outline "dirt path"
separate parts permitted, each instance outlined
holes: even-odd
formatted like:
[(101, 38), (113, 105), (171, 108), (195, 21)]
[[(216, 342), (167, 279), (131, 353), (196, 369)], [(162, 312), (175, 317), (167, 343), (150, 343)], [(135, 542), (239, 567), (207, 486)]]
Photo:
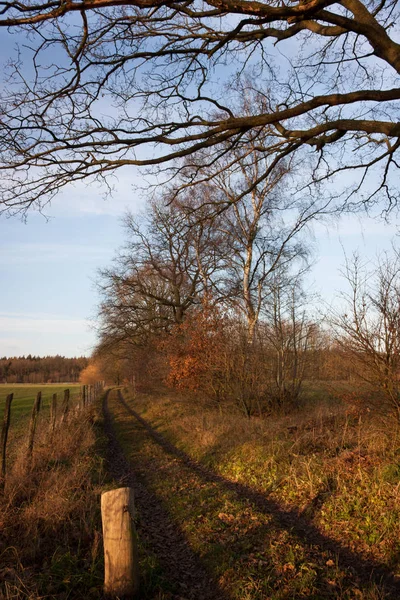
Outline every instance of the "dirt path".
[(123, 486), (128, 486), (134, 489), (136, 505), (140, 513), (140, 536), (145, 538), (146, 542), (156, 555), (171, 586), (172, 591), (162, 597), (177, 600), (225, 600), (226, 596), (202, 564), (200, 559), (191, 548), (180, 528), (178, 523), (172, 520), (159, 498), (150, 491), (143, 480), (142, 472), (127, 461), (115, 436), (112, 424), (112, 419), (108, 407), (108, 394), (104, 400), (103, 409), (106, 433), (109, 439), (108, 462), (111, 473)]
[[(382, 565), (367, 559), (325, 535), (301, 511), (285, 509), (263, 494), (242, 484), (227, 480), (195, 461), (168, 441), (126, 403), (121, 393), (117, 392), (119, 401), (130, 416), (144, 428), (150, 438), (176, 463), (175, 468), (183, 471), (186, 478), (195, 477), (200, 481), (211, 483), (221, 489), (234, 495), (242, 501), (249, 504), (260, 513), (268, 516), (275, 527), (288, 532), (306, 546), (310, 562), (326, 564), (326, 551), (345, 570), (347, 578), (355, 581), (360, 589), (366, 586), (376, 585), (377, 598), (399, 599), (400, 595), (400, 581)], [(149, 490), (143, 477), (143, 470), (127, 462), (113, 434), (111, 417), (106, 402), (104, 406), (107, 430), (110, 441), (110, 463), (113, 471), (124, 485), (130, 485), (134, 487), (140, 512), (142, 516), (141, 532), (149, 541), (167, 572), (174, 587), (178, 589), (181, 596), (173, 595), (173, 598), (185, 597), (195, 600), (222, 599), (228, 597), (206, 570), (199, 557), (191, 548), (178, 524), (172, 520), (168, 512), (157, 497)], [(354, 596), (338, 594), (339, 590), (324, 593), (321, 585), (321, 596), (313, 594), (286, 597), (316, 598), (335, 597), (349, 598)]]

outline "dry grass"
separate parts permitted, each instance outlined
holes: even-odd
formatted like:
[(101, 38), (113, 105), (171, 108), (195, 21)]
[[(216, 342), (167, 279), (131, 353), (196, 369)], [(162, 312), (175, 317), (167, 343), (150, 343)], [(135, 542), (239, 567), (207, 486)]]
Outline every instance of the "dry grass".
[[(186, 537), (195, 553), (203, 561), (211, 576), (231, 600), (286, 600), (290, 598), (322, 599), (327, 598), (377, 600), (398, 598), (398, 592), (389, 588), (380, 574), (372, 576), (372, 563), (397, 576), (400, 572), (400, 523), (399, 504), (400, 474), (397, 470), (397, 449), (400, 445), (399, 433), (395, 423), (378, 419), (370, 413), (353, 414), (345, 403), (331, 397), (312, 402), (291, 415), (247, 420), (232, 407), (225, 407), (222, 411), (184, 396), (177, 396), (167, 391), (133, 395), (127, 389), (124, 394), (128, 404), (151, 424), (155, 430), (217, 475), (210, 477), (164, 445), (138, 422), (113, 393), (110, 397), (110, 409), (113, 415), (116, 432), (126, 454), (146, 485), (162, 502), (174, 524)], [(142, 560), (143, 599), (169, 598), (161, 556), (160, 563)]]
[(102, 461), (96, 454), (95, 414), (90, 408), (83, 414), (71, 415), (67, 424), (58, 427), (53, 435), (49, 433), (47, 422), (43, 422), (36, 441), (32, 465), (29, 471), (26, 466), (26, 443), (21, 444), (7, 478), (4, 493), (0, 500), (0, 599), (45, 598), (100, 598), (102, 566), (99, 503), (99, 498), (102, 475)]
[(159, 399), (152, 395), (138, 395), (131, 404), (164, 435), (181, 449), (230, 480), (239, 482), (268, 495), (282, 505), (302, 511), (326, 534), (365, 555), (380, 561), (400, 574), (400, 428), (394, 417), (378, 414), (368, 408), (367, 400), (356, 394), (343, 394), (341, 389), (334, 397), (332, 388), (329, 394), (325, 391), (314, 401), (289, 415), (247, 420), (231, 406), (220, 410), (166, 392)]

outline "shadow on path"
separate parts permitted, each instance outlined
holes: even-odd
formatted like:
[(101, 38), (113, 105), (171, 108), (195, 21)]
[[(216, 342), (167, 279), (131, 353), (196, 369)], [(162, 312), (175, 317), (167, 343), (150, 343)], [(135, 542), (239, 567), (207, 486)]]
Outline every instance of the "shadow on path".
[(105, 431), (109, 441), (107, 459), (111, 473), (122, 485), (132, 487), (135, 494), (135, 502), (140, 512), (140, 536), (144, 538), (150, 549), (156, 556), (163, 570), (163, 575), (175, 593), (165, 596), (179, 600), (228, 600), (227, 596), (213, 579), (202, 563), (200, 557), (194, 552), (178, 524), (173, 520), (160, 499), (147, 488), (143, 479), (135, 470), (134, 466), (126, 458), (115, 436), (112, 423), (112, 419), (108, 407), (108, 391), (103, 400), (103, 412), (105, 420)]
[(118, 391), (118, 398), (124, 407), (147, 431), (152, 438), (156, 442), (167, 452), (176, 457), (190, 469), (205, 481), (216, 483), (225, 489), (231, 491), (240, 499), (249, 501), (260, 512), (270, 517), (277, 526), (288, 531), (309, 547), (313, 547), (318, 546), (321, 550), (328, 551), (337, 556), (339, 566), (352, 572), (363, 584), (372, 583), (378, 586), (383, 597), (398, 600), (400, 596), (400, 582), (386, 566), (372, 559), (366, 558), (325, 534), (307, 517), (301, 512), (294, 508), (290, 509), (282, 507), (279, 503), (269, 498), (265, 495), (243, 484), (225, 479), (224, 477), (205, 467), (177, 448), (159, 433), (133, 409), (125, 401), (120, 391)]

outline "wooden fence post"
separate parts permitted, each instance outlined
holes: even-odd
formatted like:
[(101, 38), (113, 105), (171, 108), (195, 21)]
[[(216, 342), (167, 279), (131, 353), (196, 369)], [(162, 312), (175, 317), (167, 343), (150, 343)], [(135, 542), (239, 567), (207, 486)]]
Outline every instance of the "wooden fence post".
[(82, 407), (85, 408), (86, 404), (86, 387), (84, 384), (81, 388), (82, 392)]
[(138, 561), (136, 533), (134, 523), (134, 494), (132, 488), (120, 488), (106, 492), (101, 495), (101, 506), (103, 533), (105, 565), (104, 591), (107, 596), (122, 598), (131, 597), (138, 592)]
[(50, 428), (52, 432), (54, 432), (56, 423), (57, 411), (57, 395), (55, 392), (52, 397), (51, 405), (50, 410)]
[(64, 391), (64, 395), (62, 413), (62, 422), (64, 422), (67, 418), (69, 410), (70, 391), (69, 389), (65, 389)]
[(0, 489), (4, 489), (6, 472), (6, 451), (8, 435), (9, 427), (10, 423), (11, 405), (13, 399), (13, 395), (12, 393), (6, 396), (6, 402), (4, 412), (4, 417), (2, 430), (1, 435), (1, 445), (2, 459), (0, 481)]
[(33, 406), (30, 424), (27, 454), (27, 465), (29, 469), (31, 465), (32, 456), (33, 452), (34, 440), (37, 422), (38, 415), (41, 407), (41, 393), (40, 390), (37, 394), (36, 399)]

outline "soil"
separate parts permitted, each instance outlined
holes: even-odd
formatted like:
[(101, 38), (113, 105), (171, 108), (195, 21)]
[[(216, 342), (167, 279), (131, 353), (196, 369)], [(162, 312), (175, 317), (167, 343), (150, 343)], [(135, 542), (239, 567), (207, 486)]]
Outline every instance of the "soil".
[[(123, 486), (133, 487), (135, 496), (135, 504), (140, 515), (140, 521), (137, 525), (138, 533), (145, 543), (156, 556), (163, 569), (163, 575), (168, 581), (173, 591), (162, 596), (169, 599), (174, 600), (224, 600), (226, 597), (223, 591), (213, 579), (189, 544), (180, 529), (180, 525), (172, 520), (170, 515), (156, 495), (150, 491), (146, 484), (142, 471), (127, 461), (115, 436), (112, 424), (112, 418), (108, 409), (106, 396), (103, 406), (106, 433), (109, 441), (107, 459), (111, 475)], [(120, 401), (123, 402), (122, 394)]]

